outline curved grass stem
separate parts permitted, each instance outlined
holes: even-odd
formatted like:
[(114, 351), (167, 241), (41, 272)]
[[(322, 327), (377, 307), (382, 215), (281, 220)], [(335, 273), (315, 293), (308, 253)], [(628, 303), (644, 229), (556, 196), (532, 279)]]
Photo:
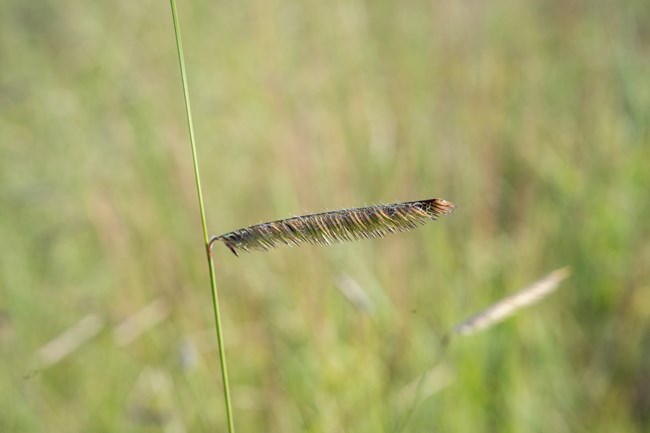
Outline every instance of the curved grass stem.
[(218, 297), (213, 257), (210, 251), (210, 241), (207, 228), (197, 155), (190, 103), (179, 24), (177, 10), (175, 0), (170, 0), (179, 62), (190, 139), (197, 192), (205, 249), (208, 263), (214, 316), (221, 368), (223, 388), (229, 433), (234, 433), (234, 424), (232, 412), (232, 405), (228, 381), (227, 366), (225, 354), (223, 332), (220, 318)]

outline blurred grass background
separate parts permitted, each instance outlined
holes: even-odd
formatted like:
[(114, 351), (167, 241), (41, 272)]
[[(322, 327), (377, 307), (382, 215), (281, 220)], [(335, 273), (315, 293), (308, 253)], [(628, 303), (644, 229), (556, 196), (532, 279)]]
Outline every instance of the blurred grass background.
[[(650, 427), (650, 81), (650, 4), (646, 1), (514, 1), (365, 2), (360, 0), (241, 2), (195, 0), (179, 3), (208, 216), (213, 235), (266, 220), (312, 211), (432, 197), (444, 197), (459, 205), (455, 214), (412, 233), (328, 248), (307, 247), (236, 256), (219, 247), (216, 256), (236, 421), (239, 432), (394, 432), (412, 405), (404, 389), (423, 372), (434, 369), (407, 432), (646, 432)], [(0, 402), (0, 432), (225, 432), (225, 418), (205, 265), (169, 5), (166, 1), (4, 0), (0, 2)], [(485, 333), (456, 341), (440, 362), (437, 341), (456, 322), (560, 266), (571, 266), (574, 275), (548, 301)], [(362, 293), (353, 304), (342, 294), (347, 290)]]

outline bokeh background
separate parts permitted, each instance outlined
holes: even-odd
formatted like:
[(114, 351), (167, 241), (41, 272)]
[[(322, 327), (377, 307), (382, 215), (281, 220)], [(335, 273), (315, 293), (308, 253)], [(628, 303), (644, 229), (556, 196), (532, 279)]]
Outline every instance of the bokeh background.
[[(459, 206), (453, 215), (405, 235), (324, 248), (306, 247), (234, 256), (222, 246), (215, 251), (236, 424), (240, 432), (647, 432), (650, 428), (650, 7), (649, 1), (452, 1), (195, 1), (179, 1), (209, 228), (213, 235), (266, 220), (322, 210), (433, 197), (451, 199)], [(208, 282), (169, 4), (165, 1), (2, 0), (0, 10), (0, 432), (226, 432), (225, 417)], [(455, 340), (443, 354), (438, 343), (448, 328), (489, 304), (564, 265), (574, 273), (551, 298), (480, 334)], [(414, 383), (427, 371), (415, 405)]]

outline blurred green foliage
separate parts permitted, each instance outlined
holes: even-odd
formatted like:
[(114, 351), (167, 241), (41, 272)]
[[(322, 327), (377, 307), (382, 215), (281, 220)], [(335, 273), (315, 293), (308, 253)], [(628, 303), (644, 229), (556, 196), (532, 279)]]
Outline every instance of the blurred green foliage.
[[(239, 2), (197, 0), (179, 2), (209, 224), (214, 234), (266, 220), (313, 211), (438, 196), (458, 204), (455, 214), (409, 234), (326, 248), (305, 247), (233, 257), (224, 247), (215, 252), (237, 424), (239, 432), (393, 432), (412, 406), (407, 386), (424, 372), (433, 369), (407, 431), (466, 432), (644, 432), (650, 429), (650, 111), (650, 3), (645, 0), (366, 2), (360, 0)], [(0, 0), (0, 427), (1, 432), (193, 432), (226, 431), (208, 287), (169, 5), (166, 1)], [(455, 341), (441, 359), (437, 341), (457, 321), (560, 266), (574, 269), (562, 289), (540, 305), (484, 333)], [(341, 292), (357, 287), (368, 299), (350, 304)], [(54, 356), (64, 341), (76, 343)]]

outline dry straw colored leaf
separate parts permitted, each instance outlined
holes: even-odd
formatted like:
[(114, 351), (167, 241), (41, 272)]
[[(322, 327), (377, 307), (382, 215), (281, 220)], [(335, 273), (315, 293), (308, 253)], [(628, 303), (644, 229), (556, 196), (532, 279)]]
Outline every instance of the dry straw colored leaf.
[(551, 293), (558, 287), (559, 283), (570, 275), (570, 269), (566, 267), (554, 271), (541, 279), (519, 291), (499, 301), (482, 311), (457, 325), (452, 329), (451, 334), (462, 335), (470, 335), (482, 330), (502, 321), (513, 314), (518, 310), (524, 307), (534, 304)]
[(239, 250), (244, 251), (258, 250), (263, 251), (283, 245), (296, 246), (303, 244), (323, 245), (369, 238), (377, 238), (392, 233), (409, 231), (441, 216), (451, 213), (455, 207), (453, 203), (439, 198), (432, 199), (332, 211), (289, 218), (260, 224), (212, 237), (210, 247), (217, 241), (221, 241), (237, 256)]
[(105, 325), (105, 321), (99, 316), (95, 314), (88, 314), (67, 330), (40, 348), (37, 354), (40, 368), (47, 368), (59, 362), (70, 355), (101, 332)]

